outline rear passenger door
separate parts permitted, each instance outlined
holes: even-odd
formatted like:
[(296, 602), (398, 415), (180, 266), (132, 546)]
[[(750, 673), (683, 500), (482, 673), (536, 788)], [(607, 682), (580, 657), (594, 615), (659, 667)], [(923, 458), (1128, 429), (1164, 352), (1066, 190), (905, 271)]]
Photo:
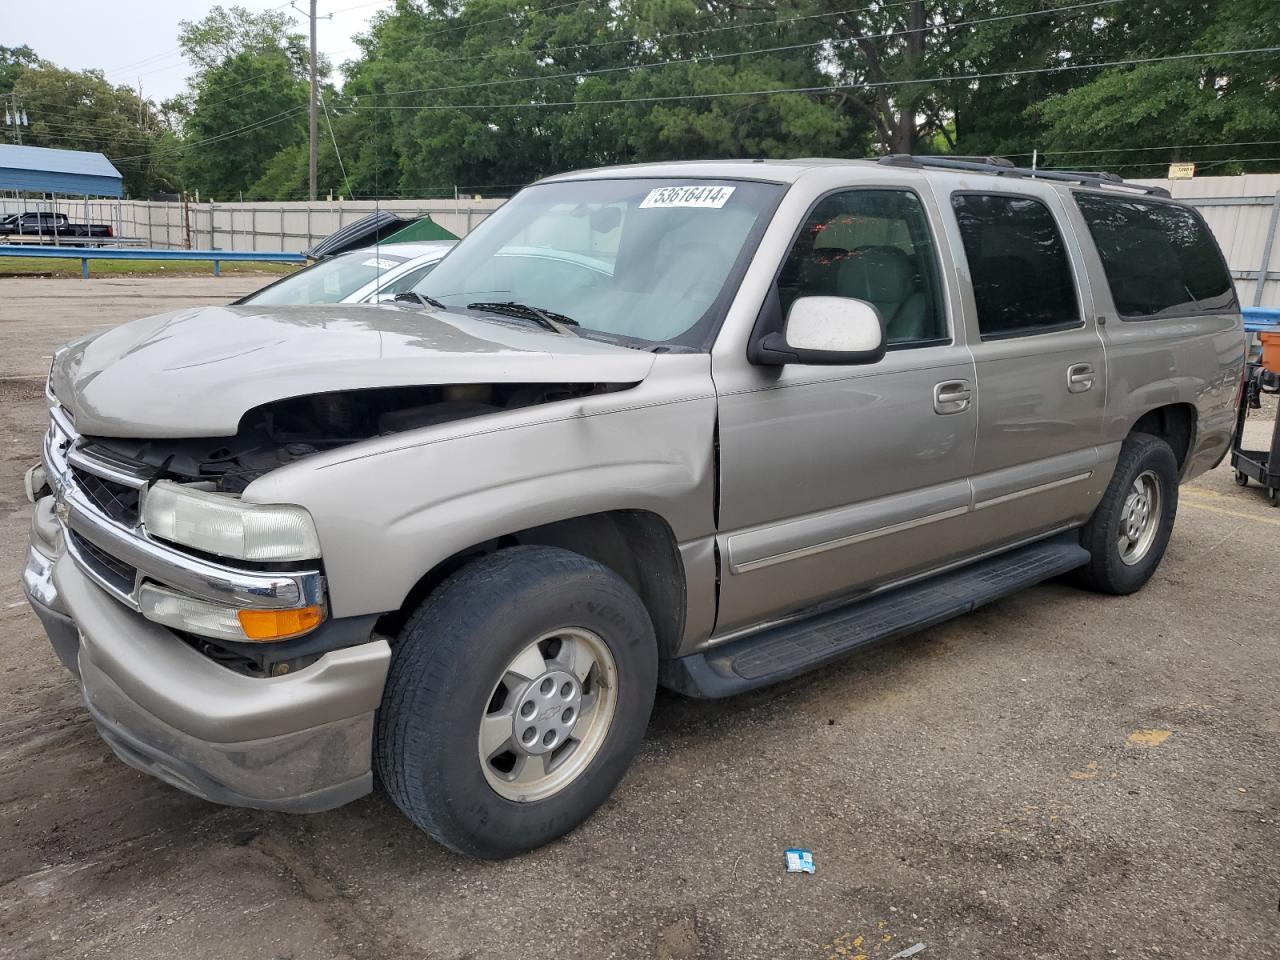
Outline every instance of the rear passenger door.
[(1096, 499), (1094, 488), (1107, 385), (1104, 350), (1093, 321), (1080, 248), (1073, 233), (1065, 231), (1061, 198), (1054, 189), (1035, 185), (1028, 194), (956, 190), (947, 198), (966, 274), (961, 283), (969, 346), (976, 365), (978, 424), (972, 481), (977, 541), (990, 548), (1086, 520)]
[[(1190, 445), (1185, 470), (1193, 474), (1213, 467), (1229, 450), (1236, 417), (1235, 394), (1239, 383), (1243, 336), (1237, 300), (1228, 267), (1205, 222), (1196, 210), (1164, 199), (1081, 190), (1074, 192), (1080, 235), (1092, 238), (1098, 255), (1092, 266), (1097, 299), (1096, 315), (1106, 320), (1101, 333), (1108, 358), (1109, 394), (1101, 450), (1104, 463), (1113, 463), (1128, 432), (1148, 410), (1179, 402), (1194, 410), (1195, 422), (1182, 442)], [(1184, 453), (1176, 438), (1171, 438), (1177, 455)]]

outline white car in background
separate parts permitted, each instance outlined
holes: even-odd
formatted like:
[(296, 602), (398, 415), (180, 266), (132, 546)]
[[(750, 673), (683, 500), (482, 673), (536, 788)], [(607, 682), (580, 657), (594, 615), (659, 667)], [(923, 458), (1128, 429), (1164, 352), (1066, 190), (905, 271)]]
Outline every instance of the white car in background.
[(452, 240), (382, 244), (327, 257), (295, 273), (290, 274), (237, 301), (242, 304), (267, 305), (290, 305), (375, 302), (392, 298), (414, 287), (436, 266), (457, 242)]

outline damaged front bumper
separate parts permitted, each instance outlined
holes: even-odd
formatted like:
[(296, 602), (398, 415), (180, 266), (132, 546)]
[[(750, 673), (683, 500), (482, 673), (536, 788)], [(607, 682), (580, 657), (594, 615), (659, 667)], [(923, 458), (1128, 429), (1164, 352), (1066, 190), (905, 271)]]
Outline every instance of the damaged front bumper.
[(247, 676), (214, 662), (167, 629), (149, 621), (84, 569), (84, 562), (67, 549), (68, 529), (57, 518), (53, 497), (45, 497), (36, 504), (23, 587), (59, 658), (79, 678), (85, 702), (102, 737), (124, 762), (195, 795), (224, 804), (290, 812), (315, 812), (339, 806), (372, 790), (371, 760), (374, 712), (380, 700), (391, 650), (381, 638), (331, 651), (297, 672), (270, 678)]

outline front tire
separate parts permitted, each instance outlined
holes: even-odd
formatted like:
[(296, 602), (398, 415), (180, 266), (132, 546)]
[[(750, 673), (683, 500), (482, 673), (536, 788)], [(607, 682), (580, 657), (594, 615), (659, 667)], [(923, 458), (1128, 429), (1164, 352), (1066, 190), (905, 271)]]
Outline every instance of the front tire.
[(1081, 543), (1091, 554), (1091, 561), (1078, 572), (1078, 579), (1086, 588), (1122, 596), (1138, 590), (1151, 578), (1163, 557), (1173, 527), (1178, 501), (1178, 465), (1172, 450), (1162, 438), (1135, 432), (1124, 441), (1113, 475), (1101, 502), (1082, 531)]
[(627, 769), (644, 735), (656, 691), (657, 647), (649, 614), (631, 587), (610, 568), (559, 547), (522, 546), (503, 550), (472, 562), (449, 578), (421, 604), (404, 628), (395, 647), (377, 723), (374, 764), (389, 795), (408, 818), (442, 844), (460, 853), (490, 859), (507, 858), (542, 845), (571, 831), (607, 799)]

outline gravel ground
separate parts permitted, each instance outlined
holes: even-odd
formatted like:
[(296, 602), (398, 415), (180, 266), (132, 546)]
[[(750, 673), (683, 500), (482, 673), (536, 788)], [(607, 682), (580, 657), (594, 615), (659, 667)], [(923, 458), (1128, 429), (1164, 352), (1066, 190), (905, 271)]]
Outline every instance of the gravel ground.
[[(410, 827), (380, 793), (323, 816), (294, 817), (216, 807), (122, 766), (95, 734), (72, 679), (58, 666), (18, 584), (30, 510), (19, 485), (43, 432), (42, 379), (54, 346), (79, 332), (159, 310), (242, 295), (254, 281), (223, 279), (0, 280), (0, 569), (0, 684), (0, 958), (479, 958), (486, 957), (833, 958), (880, 960), (922, 942), (921, 958), (1280, 958), (1280, 788), (1280, 669), (1274, 567), (1280, 519), (1256, 487), (1238, 489), (1225, 466), (1185, 487), (1170, 549), (1153, 583), (1132, 598), (1103, 598), (1051, 583), (813, 676), (723, 702), (701, 703), (660, 694), (645, 748), (615, 796), (587, 824), (562, 842), (506, 863), (476, 863), (449, 854)], [(814, 876), (783, 874), (783, 849), (811, 847), (818, 867)], [(1271, 425), (1258, 417), (1249, 423), (1250, 440), (1261, 445)]]

